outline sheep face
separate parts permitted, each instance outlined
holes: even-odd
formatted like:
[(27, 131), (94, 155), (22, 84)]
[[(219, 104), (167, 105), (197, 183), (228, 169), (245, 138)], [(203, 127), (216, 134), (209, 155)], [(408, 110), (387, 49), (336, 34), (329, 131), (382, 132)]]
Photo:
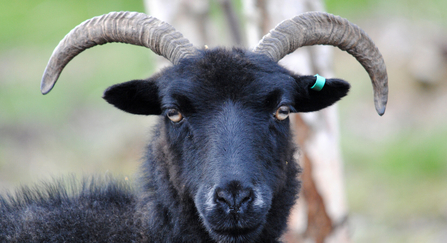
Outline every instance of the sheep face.
[(293, 75), (265, 56), (237, 49), (229, 50), (216, 49), (201, 51), (196, 57), (185, 59), (179, 64), (166, 69), (148, 80), (137, 80), (112, 86), (105, 93), (104, 97), (108, 102), (125, 111), (137, 114), (153, 114), (162, 115), (160, 138), (160, 150), (165, 150), (163, 157), (168, 159), (159, 166), (167, 166), (168, 177), (180, 199), (193, 201), (205, 229), (214, 240), (220, 242), (252, 242), (268, 234), (279, 237), (286, 223), (288, 213), (299, 190), (299, 184), (296, 177), (299, 170), (293, 158), (294, 148), (288, 117), (290, 112), (303, 112), (319, 110), (337, 101), (347, 93), (350, 85), (341, 80), (329, 79), (322, 91), (309, 90), (315, 81), (314, 77)]

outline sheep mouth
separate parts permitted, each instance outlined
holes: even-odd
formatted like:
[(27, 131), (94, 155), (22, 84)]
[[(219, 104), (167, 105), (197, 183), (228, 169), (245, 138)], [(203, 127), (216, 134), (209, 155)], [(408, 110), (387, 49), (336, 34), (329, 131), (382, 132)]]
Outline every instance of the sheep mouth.
[(251, 242), (256, 239), (258, 235), (259, 235), (263, 228), (262, 224), (259, 224), (254, 227), (240, 228), (235, 228), (215, 229), (211, 229), (209, 230), (213, 233), (211, 234), (218, 237), (213, 237), (220, 239), (217, 241), (222, 242)]

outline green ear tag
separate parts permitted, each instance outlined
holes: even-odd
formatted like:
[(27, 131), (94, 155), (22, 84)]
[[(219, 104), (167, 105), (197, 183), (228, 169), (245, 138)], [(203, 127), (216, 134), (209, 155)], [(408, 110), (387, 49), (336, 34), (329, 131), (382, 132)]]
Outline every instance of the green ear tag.
[(325, 84), (326, 80), (325, 78), (317, 74), (313, 76), (317, 77), (316, 78), (316, 81), (314, 85), (310, 88), (313, 90), (317, 91), (321, 91), (323, 88)]

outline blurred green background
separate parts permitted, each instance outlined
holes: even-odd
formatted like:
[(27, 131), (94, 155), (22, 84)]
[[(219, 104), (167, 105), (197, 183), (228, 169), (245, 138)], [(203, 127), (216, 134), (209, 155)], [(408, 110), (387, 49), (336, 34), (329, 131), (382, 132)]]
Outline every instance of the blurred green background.
[[(326, 0), (328, 12), (343, 16), (365, 29), (377, 44), (387, 63), (390, 82), (390, 97), (388, 109), (383, 117), (377, 116), (373, 106), (371, 89), (366, 72), (350, 55), (335, 50), (334, 66), (337, 76), (352, 82), (351, 94), (340, 103), (340, 120), (343, 154), (345, 161), (346, 186), (349, 200), (351, 229), (354, 242), (447, 242), (447, 81), (447, 0), (420, 1), (412, 0)], [(88, 0), (26, 0), (12, 1), (0, 0), (0, 193), (21, 185), (69, 174), (110, 173), (121, 176), (132, 176), (137, 169), (153, 122), (158, 118), (128, 115), (112, 107), (101, 99), (103, 90), (112, 84), (138, 78), (145, 78), (154, 72), (154, 54), (140, 47), (118, 44), (111, 44), (91, 49), (76, 57), (65, 69), (55, 90), (46, 96), (41, 95), (39, 89), (41, 75), (54, 48), (67, 32), (86, 19), (112, 11), (144, 11), (143, 0)]]

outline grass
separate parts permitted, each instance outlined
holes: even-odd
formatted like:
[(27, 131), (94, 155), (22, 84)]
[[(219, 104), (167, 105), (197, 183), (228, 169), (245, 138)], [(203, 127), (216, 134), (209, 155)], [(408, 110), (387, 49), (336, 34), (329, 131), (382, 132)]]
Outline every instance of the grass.
[[(440, 127), (438, 128), (425, 129), (425, 131), (414, 130), (402, 131), (396, 136), (384, 141), (358, 144), (353, 141), (344, 141), (344, 147), (349, 148), (345, 152), (347, 159), (354, 161), (352, 165), (371, 164), (370, 168), (377, 172), (385, 173), (390, 176), (401, 177), (405, 179), (418, 178), (423, 180), (428, 179), (444, 178), (447, 173), (447, 152), (446, 147), (447, 127)], [(360, 157), (364, 158), (360, 161)]]
[(367, 137), (351, 133), (348, 126), (343, 125), (342, 148), (345, 161), (345, 180), (350, 211), (350, 224), (354, 242), (443, 242), (442, 235), (447, 225), (447, 149), (447, 126), (436, 127), (416, 128), (399, 131), (392, 135), (383, 135), (385, 139), (371, 139)]

